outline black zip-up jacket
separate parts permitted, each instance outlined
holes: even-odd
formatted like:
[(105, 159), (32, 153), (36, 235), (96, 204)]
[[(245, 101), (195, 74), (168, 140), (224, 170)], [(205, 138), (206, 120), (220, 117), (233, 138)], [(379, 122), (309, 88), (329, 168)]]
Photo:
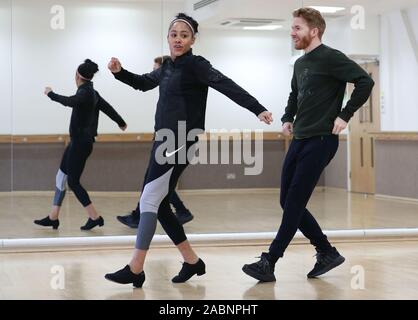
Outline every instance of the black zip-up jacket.
[(212, 67), (210, 63), (202, 57), (193, 55), (192, 49), (182, 56), (176, 58), (174, 62), (170, 59), (166, 59), (160, 68), (150, 73), (142, 75), (137, 75), (123, 69), (119, 72), (114, 74), (115, 78), (134, 88), (145, 92), (159, 86), (159, 98), (155, 118), (155, 131), (162, 129), (172, 129), (176, 134), (178, 126), (178, 121), (186, 121), (186, 128), (187, 132), (193, 129), (205, 129), (205, 115), (208, 91), (209, 86), (225, 95), (236, 103), (252, 112), (257, 116), (267, 110), (256, 99), (230, 79)]
[(97, 132), (99, 115), (99, 111), (103, 112), (110, 118), (117, 123), (119, 127), (124, 127), (126, 123), (110, 104), (101, 97), (98, 92), (94, 90), (92, 81), (90, 81), (81, 85), (78, 89), (75, 95), (69, 97), (60, 95), (53, 92), (48, 93), (48, 97), (52, 100), (72, 108), (72, 112), (70, 126), (70, 136), (74, 138), (82, 136), (94, 137), (97, 136)]

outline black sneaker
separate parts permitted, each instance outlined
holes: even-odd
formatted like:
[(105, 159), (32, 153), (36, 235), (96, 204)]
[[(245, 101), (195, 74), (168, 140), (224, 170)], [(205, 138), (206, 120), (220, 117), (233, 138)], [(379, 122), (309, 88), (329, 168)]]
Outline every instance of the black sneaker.
[(133, 210), (130, 214), (123, 216), (117, 216), (117, 220), (123, 224), (129, 227), (134, 229), (138, 228), (140, 217), (140, 215), (135, 212), (137, 211)]
[(59, 220), (51, 220), (48, 215), (47, 217), (39, 220), (34, 220), (34, 223), (38, 225), (45, 226), (52, 226), (54, 230), (58, 229), (59, 225)]
[(105, 279), (121, 284), (128, 284), (132, 283), (134, 287), (139, 288), (141, 288), (145, 280), (145, 274), (143, 270), (140, 274), (136, 274), (132, 272), (129, 265), (126, 265), (123, 269), (119, 270), (114, 273), (110, 273), (105, 275)]
[(176, 216), (179, 222), (183, 225), (186, 223), (192, 221), (194, 217), (188, 209), (184, 210), (177, 210), (175, 213)]
[(189, 264), (185, 262), (183, 264), (182, 268), (177, 276), (175, 276), (172, 280), (173, 283), (181, 283), (185, 282), (191, 278), (192, 276), (196, 274), (196, 275), (200, 276), (206, 273), (205, 268), (205, 263), (200, 258), (197, 263), (193, 264)]
[(317, 261), (314, 267), (307, 275), (308, 278), (314, 278), (321, 275), (342, 264), (346, 260), (343, 256), (342, 257), (334, 246), (331, 250), (324, 252), (318, 251), (316, 255)]
[(242, 269), (244, 273), (260, 281), (265, 282), (271, 282), (276, 281), (276, 278), (274, 274), (274, 266), (269, 260), (269, 254), (267, 253), (262, 253), (262, 254), (259, 261), (255, 263), (249, 264), (245, 264)]
[(97, 226), (98, 226), (102, 227), (104, 224), (104, 220), (100, 215), (99, 218), (95, 220), (92, 220), (90, 217), (84, 226), (80, 227), (81, 230), (90, 230)]

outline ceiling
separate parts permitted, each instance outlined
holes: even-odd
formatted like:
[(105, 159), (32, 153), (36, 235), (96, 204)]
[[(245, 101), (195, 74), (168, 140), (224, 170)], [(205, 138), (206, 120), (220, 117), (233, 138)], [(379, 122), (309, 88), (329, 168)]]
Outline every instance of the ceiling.
[[(333, 6), (344, 7), (347, 9), (339, 12), (333, 16), (351, 15), (351, 8), (356, 5), (362, 6), (366, 15), (376, 15), (391, 11), (413, 7), (418, 7), (418, 0), (322, 0), (218, 0), (200, 9), (193, 11), (193, 5), (200, 0), (187, 0), (186, 3), (187, 12), (192, 13), (201, 22), (202, 26), (211, 27), (216, 27), (223, 21), (236, 18), (271, 19), (277, 19), (286, 21), (285, 25), (290, 23), (292, 10), (304, 6)], [(330, 18), (334, 15), (328, 15)]]
[[(365, 7), (366, 11), (372, 14), (378, 14), (384, 12), (401, 8), (406, 8), (414, 6), (418, 6), (418, 0), (216, 0), (224, 6), (233, 7), (240, 10), (249, 11), (255, 15), (262, 15), (267, 12), (273, 14), (280, 14), (280, 11), (285, 12), (289, 12), (294, 8), (303, 6), (314, 5), (340, 6), (351, 7), (355, 5), (361, 5)], [(201, 0), (84, 0), (88, 2), (125, 2), (130, 3), (135, 2), (139, 3), (143, 2), (172, 3), (185, 3), (189, 5), (199, 2)]]
[(215, 1), (199, 10), (193, 10), (193, 5), (202, 0), (82, 0), (90, 2), (106, 2), (115, 3), (119, 2), (134, 3), (148, 2), (159, 3), (178, 3), (180, 7), (184, 4), (184, 11), (194, 16), (203, 27), (218, 28), (223, 21), (227, 20), (244, 18), (261, 19), (273, 19), (282, 20), (285, 27), (289, 27), (291, 23), (292, 11), (303, 6), (336, 6), (345, 7), (346, 11), (341, 11), (334, 15), (327, 15), (328, 19), (334, 16), (351, 15), (350, 9), (357, 4), (363, 6), (366, 14), (376, 15), (391, 11), (413, 7), (418, 7), (418, 0), (203, 0), (204, 1)]

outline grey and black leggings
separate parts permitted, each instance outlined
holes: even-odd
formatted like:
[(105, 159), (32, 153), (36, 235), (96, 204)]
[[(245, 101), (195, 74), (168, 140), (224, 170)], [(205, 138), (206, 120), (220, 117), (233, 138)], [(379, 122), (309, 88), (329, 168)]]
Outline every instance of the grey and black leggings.
[(78, 137), (76, 138), (72, 138), (63, 155), (59, 170), (56, 176), (56, 190), (53, 204), (56, 206), (61, 206), (66, 192), (66, 184), (68, 181), (68, 185), (74, 193), (81, 204), (85, 207), (92, 204), (87, 192), (79, 182), (87, 160), (91, 153), (93, 148), (94, 138), (90, 137)]
[(158, 148), (162, 143), (161, 141), (154, 141), (147, 171), (141, 196), (139, 203), (140, 207), (140, 219), (137, 236), (136, 245), (136, 249), (144, 250), (148, 250), (156, 229), (157, 219), (161, 224), (163, 228), (175, 245), (177, 245), (187, 240), (183, 227), (172, 213), (170, 207), (169, 199), (176, 186), (178, 179), (188, 164), (188, 161), (180, 161), (178, 156), (182, 153), (185, 154), (196, 142), (189, 142), (180, 150), (172, 156), (176, 159), (173, 164), (168, 163), (162, 164), (158, 163), (156, 159), (156, 152)]

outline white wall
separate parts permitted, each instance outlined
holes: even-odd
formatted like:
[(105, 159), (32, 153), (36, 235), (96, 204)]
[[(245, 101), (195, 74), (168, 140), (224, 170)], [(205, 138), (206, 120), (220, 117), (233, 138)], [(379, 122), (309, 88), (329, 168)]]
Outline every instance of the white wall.
[(351, 29), (352, 38), (351, 43), (351, 50), (350, 54), (365, 55), (380, 55), (380, 17), (377, 15), (366, 15), (364, 29)]
[[(4, 61), (0, 66), (0, 88), (3, 101), (0, 111), (0, 134), (50, 134), (67, 132), (71, 110), (52, 102), (43, 95), (44, 86), (51, 85), (57, 93), (69, 95), (76, 91), (73, 78), (76, 67), (87, 57), (99, 63), (101, 71), (95, 76), (95, 86), (109, 102), (115, 106), (128, 122), (128, 132), (152, 132), (158, 90), (142, 94), (115, 80), (105, 66), (111, 56), (118, 56), (126, 68), (139, 74), (151, 70), (153, 57), (167, 52), (166, 35), (168, 25), (175, 13), (184, 10), (185, 2), (181, 2), (134, 1), (127, 2), (66, 0), (60, 1), (66, 11), (66, 29), (53, 31), (50, 27), (51, 14), (50, 9), (57, 1), (46, 0), (41, 3), (29, 0), (13, 0), (13, 123), (10, 108), (10, 64), (6, 62), (10, 57), (10, 14), (6, 6), (10, 1), (2, 0), (0, 4), (0, 47)], [(261, 32), (233, 30), (229, 31), (202, 28), (194, 50), (195, 54), (203, 55), (218, 69), (229, 76), (253, 95), (274, 114), (275, 123), (269, 127), (263, 125), (249, 112), (240, 108), (219, 93), (210, 90), (206, 124), (208, 128), (263, 128), (267, 130), (280, 130), (280, 118), (283, 113), (290, 88), (291, 68), (289, 64), (291, 52), (288, 31)], [(417, 131), (418, 77), (418, 67), (399, 11), (382, 15), (380, 31), (377, 17), (367, 17), (365, 30), (360, 32), (350, 28), (350, 18), (329, 20), (324, 42), (349, 54), (381, 54), (382, 129), (396, 131)], [(114, 133), (120, 131), (108, 117), (102, 115), (99, 129), (100, 133)], [(417, 38), (418, 32), (418, 7), (407, 11)]]
[(0, 0), (0, 49), (2, 61), (0, 64), (0, 95), (1, 99), (0, 110), (0, 134), (10, 134), (12, 130), (11, 126), (12, 122), (11, 115), (12, 117), (11, 108), (11, 18), (10, 1), (4, 0)]
[[(381, 112), (382, 131), (418, 131), (418, 63), (414, 54), (400, 11), (382, 15), (381, 24), (382, 28), (381, 32), (381, 36), (382, 49), (380, 69), (381, 75), (381, 93), (382, 97)], [(418, 7), (407, 10), (409, 19), (412, 24), (415, 37), (418, 42)]]
[(349, 19), (344, 17), (340, 18), (326, 19), (327, 26), (323, 38), (323, 43), (327, 45), (343, 52), (347, 54), (351, 49), (351, 31), (349, 25)]
[[(158, 90), (145, 93), (138, 92), (114, 79), (106, 67), (110, 56), (119, 57), (124, 67), (136, 73), (143, 73), (151, 70), (153, 57), (162, 53), (168, 53), (166, 38), (168, 24), (176, 13), (184, 10), (182, 2), (164, 3), (163, 8), (159, 2), (116, 3), (108, 2), (62, 1), (66, 14), (66, 30), (54, 30), (50, 29), (51, 7), (56, 1), (46, 1), (41, 4), (28, 0), (15, 0), (13, 14), (13, 44), (14, 92), (13, 106), (14, 118), (14, 134), (50, 134), (67, 133), (71, 110), (51, 101), (43, 95), (44, 86), (49, 85), (58, 93), (68, 95), (75, 93), (74, 73), (77, 66), (87, 57), (97, 62), (101, 70), (95, 77), (95, 87), (128, 121), (128, 132), (153, 132), (155, 107), (158, 97)], [(264, 105), (274, 112), (275, 124), (269, 127), (264, 125), (251, 113), (237, 106), (222, 95), (211, 89), (208, 103), (207, 128), (263, 128), (267, 130), (279, 130), (281, 117), (286, 103), (290, 87), (290, 45), (288, 32), (259, 32), (202, 30), (194, 49), (195, 54), (203, 55), (225, 74), (229, 76), (257, 98)], [(102, 134), (120, 132), (115, 123), (102, 115), (99, 130)]]
[(290, 90), (290, 84), (292, 69), (290, 65), (291, 52), (289, 32), (283, 31), (275, 32), (267, 31), (263, 32), (257, 31), (223, 30), (202, 29), (193, 53), (201, 55), (208, 59), (213, 66), (232, 79), (255, 97), (268, 109), (273, 113), (274, 123), (270, 126), (263, 125), (252, 113), (240, 107), (226, 97), (212, 89), (209, 94), (207, 114), (207, 129), (216, 128), (243, 128), (254, 129), (259, 128), (268, 131), (274, 131), (281, 130), (281, 124), (280, 119), (284, 111)]
[[(45, 1), (41, 3), (29, 0), (15, 0), (13, 11), (13, 46), (14, 94), (13, 105), (15, 134), (32, 134), (67, 133), (71, 110), (49, 100), (43, 93), (44, 87), (49, 84), (57, 93), (71, 95), (76, 91), (74, 76), (77, 66), (86, 58), (90, 58), (98, 63), (101, 71), (95, 77), (95, 87), (119, 112), (128, 121), (129, 131), (144, 132), (153, 130), (155, 106), (158, 96), (158, 90), (146, 93), (140, 93), (114, 79), (107, 69), (107, 64), (111, 56), (118, 56), (126, 69), (141, 73), (151, 71), (154, 57), (163, 53), (164, 41), (161, 34), (166, 34), (167, 23), (163, 23), (163, 19), (168, 20), (177, 12), (183, 8), (181, 3), (169, 3), (164, 5), (164, 15), (161, 11), (161, 2), (140, 2), (136, 3), (60, 0), (66, 11), (66, 26), (64, 30), (51, 30), (50, 23), (52, 16), (50, 9), (57, 1)], [(101, 116), (99, 132), (119, 132), (118, 126), (105, 116)]]
[(365, 17), (365, 22), (364, 29), (353, 29), (351, 26), (352, 20), (352, 16), (347, 16), (338, 18), (326, 19), (327, 25), (326, 31), (323, 38), (324, 43), (349, 55), (380, 55), (380, 20), (378, 15), (369, 15)]

